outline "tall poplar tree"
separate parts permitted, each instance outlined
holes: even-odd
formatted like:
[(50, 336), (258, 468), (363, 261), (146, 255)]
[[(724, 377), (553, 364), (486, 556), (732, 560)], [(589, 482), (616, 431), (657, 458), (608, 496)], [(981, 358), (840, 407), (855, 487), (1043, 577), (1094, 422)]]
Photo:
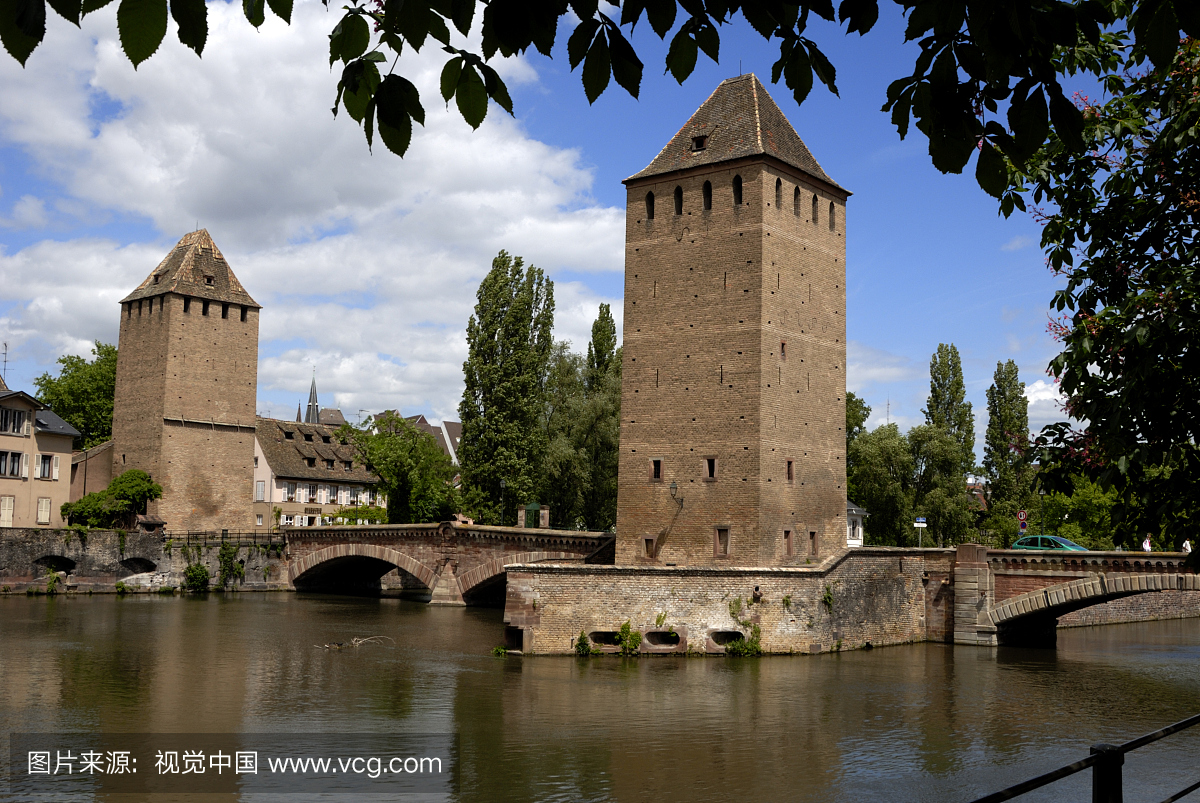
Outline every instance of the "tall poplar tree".
[(483, 523), (514, 522), (516, 507), (532, 501), (539, 488), (547, 441), (543, 420), (546, 397), (546, 381), (553, 345), (551, 334), (554, 314), (553, 284), (541, 270), (501, 250), (477, 292), (477, 305), (467, 327), (468, 357), (464, 364), (465, 391), (459, 408), (463, 429), (458, 453), (467, 506)]
[(846, 392), (846, 436), (847, 444), (846, 459), (847, 481), (847, 496), (850, 501), (857, 503), (859, 490), (857, 486), (854, 465), (855, 453), (852, 447), (855, 439), (866, 431), (866, 424), (871, 412), (871, 407), (851, 390)]
[(962, 455), (962, 474), (970, 473), (974, 467), (974, 423), (971, 403), (965, 400), (965, 386), (959, 353), (954, 344), (939, 344), (930, 364), (930, 392), (924, 412), (927, 424), (940, 427), (947, 431), (959, 445)]
[(988, 422), (985, 437), (983, 468), (988, 485), (987, 496), (989, 512), (987, 527), (1000, 532), (1007, 540), (1017, 533), (1016, 513), (1029, 497), (1032, 475), (1032, 463), (1029, 440), (1028, 401), (1024, 394), (1025, 384), (1019, 380), (1018, 370), (1014, 361), (1009, 360), (1003, 363), (998, 362), (993, 383), (987, 391)]

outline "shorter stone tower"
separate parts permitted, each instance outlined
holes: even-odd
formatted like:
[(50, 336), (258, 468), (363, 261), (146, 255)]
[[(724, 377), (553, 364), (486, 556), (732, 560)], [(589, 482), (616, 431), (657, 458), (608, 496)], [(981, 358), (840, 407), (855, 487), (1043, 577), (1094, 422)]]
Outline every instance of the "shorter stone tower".
[(251, 530), (259, 313), (261, 308), (246, 292), (205, 229), (187, 234), (141, 285), (122, 300), (113, 426), (113, 476), (133, 467), (147, 472), (164, 488), (164, 495), (149, 510), (166, 520), (168, 530)]

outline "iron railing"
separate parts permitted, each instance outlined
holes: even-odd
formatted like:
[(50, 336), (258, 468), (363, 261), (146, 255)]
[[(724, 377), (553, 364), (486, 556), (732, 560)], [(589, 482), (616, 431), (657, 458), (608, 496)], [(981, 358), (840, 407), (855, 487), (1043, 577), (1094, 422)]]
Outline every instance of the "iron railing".
[(238, 546), (285, 545), (286, 541), (283, 533), (264, 530), (251, 531), (233, 531), (229, 530), (213, 531), (184, 531), (166, 532), (163, 536), (163, 542), (170, 540), (177, 544), (196, 545), (220, 544), (224, 542), (231, 542)]
[[(998, 803), (1015, 798), (1089, 768), (1093, 768), (1092, 783), (1092, 803), (1123, 803), (1122, 770), (1125, 754), (1178, 732), (1200, 724), (1199, 714), (1120, 745), (1100, 744), (1091, 747), (1091, 754), (1086, 758), (973, 801), (971, 803)], [(1173, 803), (1200, 788), (1200, 781), (1165, 799), (1162, 803)]]

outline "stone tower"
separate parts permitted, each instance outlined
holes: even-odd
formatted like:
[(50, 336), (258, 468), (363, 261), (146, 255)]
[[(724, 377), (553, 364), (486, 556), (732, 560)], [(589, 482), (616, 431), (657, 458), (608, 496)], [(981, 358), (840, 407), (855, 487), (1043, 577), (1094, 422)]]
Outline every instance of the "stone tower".
[(164, 494), (148, 511), (166, 519), (168, 530), (251, 530), (259, 306), (248, 294), (205, 229), (186, 234), (146, 280), (122, 301), (113, 426), (113, 476), (133, 467), (144, 470), (163, 486)]
[(849, 193), (827, 176), (755, 75), (724, 80), (646, 169), (627, 180), (626, 268), (618, 513), (618, 563), (702, 564), (758, 566), (800, 564), (846, 544), (845, 407), (845, 208)]

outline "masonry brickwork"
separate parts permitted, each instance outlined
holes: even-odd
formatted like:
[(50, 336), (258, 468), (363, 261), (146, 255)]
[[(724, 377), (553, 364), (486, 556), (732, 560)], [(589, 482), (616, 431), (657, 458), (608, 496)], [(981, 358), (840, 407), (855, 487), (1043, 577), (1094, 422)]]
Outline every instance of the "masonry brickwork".
[(170, 531), (250, 529), (253, 469), (258, 346), (259, 306), (243, 288), (207, 232), (202, 230), (186, 235), (149, 277), (122, 301), (113, 428), (113, 476), (133, 467), (148, 472), (164, 488), (163, 499), (151, 503), (149, 512), (164, 518)]
[(847, 192), (827, 177), (754, 75), (724, 81), (648, 168), (627, 181), (626, 266), (617, 564), (796, 566), (832, 553), (844, 543), (846, 528), (845, 457), (845, 245)]

